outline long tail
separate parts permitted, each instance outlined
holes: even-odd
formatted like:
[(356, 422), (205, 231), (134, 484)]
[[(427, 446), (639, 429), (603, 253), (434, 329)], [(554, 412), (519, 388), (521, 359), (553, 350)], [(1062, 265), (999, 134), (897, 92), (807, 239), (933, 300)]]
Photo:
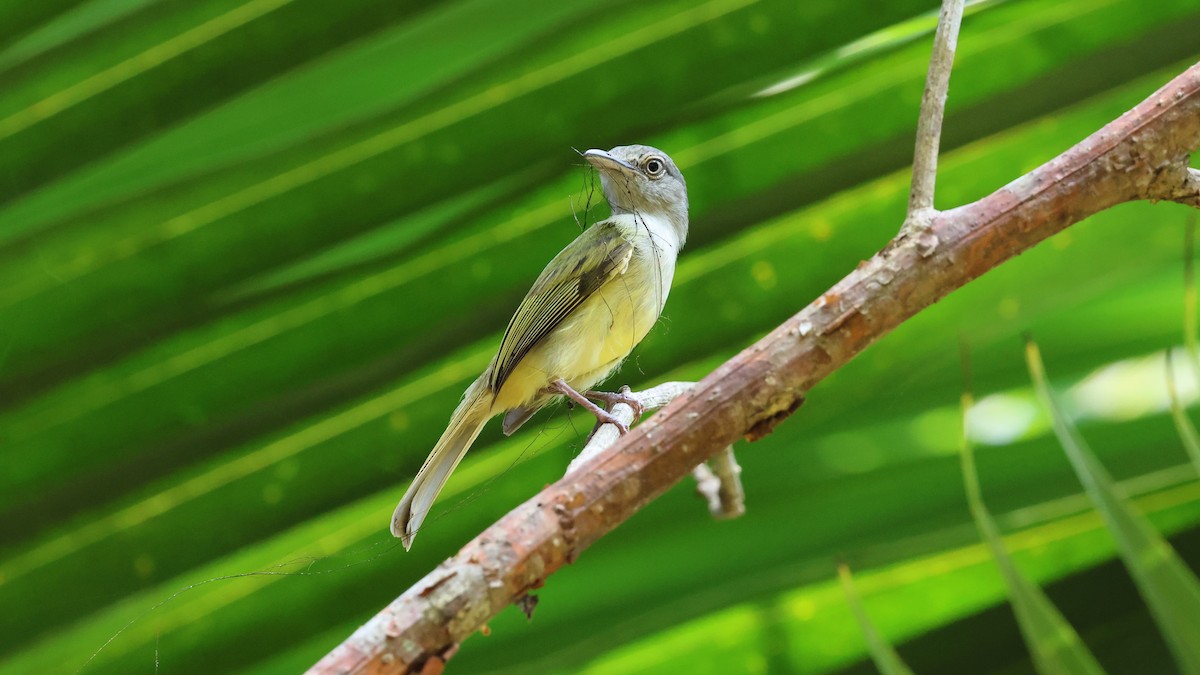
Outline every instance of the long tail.
[(391, 527), (392, 534), (401, 539), (406, 550), (410, 549), (414, 537), (448, 478), (474, 441), (491, 415), (491, 400), (485, 383), (482, 378), (468, 388), (463, 400), (452, 415), (449, 425), (433, 449), (394, 512)]

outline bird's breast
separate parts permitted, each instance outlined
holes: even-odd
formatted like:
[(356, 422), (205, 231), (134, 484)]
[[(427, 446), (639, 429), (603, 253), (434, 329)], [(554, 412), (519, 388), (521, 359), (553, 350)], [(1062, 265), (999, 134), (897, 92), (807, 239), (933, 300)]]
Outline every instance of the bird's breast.
[(673, 278), (678, 247), (673, 232), (665, 234), (655, 232), (657, 223), (652, 221), (649, 226), (639, 230), (631, 227), (628, 235), (634, 246), (634, 253), (626, 269), (605, 284), (560, 323), (558, 327), (527, 355), (513, 372), (502, 391), (503, 395), (496, 403), (505, 409), (524, 404), (539, 396), (548, 383), (560, 377), (577, 389), (588, 389), (619, 365), (656, 324), (665, 304)]
[(635, 241), (634, 254), (625, 272), (607, 283), (582, 305), (569, 321), (573, 325), (563, 327), (575, 337), (568, 341), (574, 353), (565, 357), (563, 365), (574, 364), (576, 373), (593, 373), (598, 370), (606, 372), (619, 364), (650, 331), (657, 322), (665, 304), (673, 279), (677, 250), (673, 240), (658, 240), (652, 236), (639, 233)]

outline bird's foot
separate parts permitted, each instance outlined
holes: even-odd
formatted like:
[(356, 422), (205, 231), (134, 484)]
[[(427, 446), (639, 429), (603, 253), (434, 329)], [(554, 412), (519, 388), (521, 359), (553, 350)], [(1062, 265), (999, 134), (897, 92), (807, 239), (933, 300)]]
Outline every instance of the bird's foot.
[(545, 391), (551, 393), (564, 395), (577, 404), (595, 416), (600, 424), (613, 424), (622, 436), (629, 432), (629, 426), (609, 412), (603, 409), (568, 385), (565, 381), (560, 378), (551, 383)]
[(602, 401), (607, 404), (607, 409), (611, 411), (613, 406), (619, 403), (625, 404), (631, 407), (633, 411), (633, 421), (639, 421), (645, 412), (645, 408), (640, 400), (633, 396), (628, 387), (623, 387), (617, 392), (589, 391), (584, 394), (587, 398)]
[(606, 424), (610, 424), (617, 428), (620, 435), (624, 435), (629, 432), (630, 427), (624, 422), (604, 409), (598, 407), (594, 413), (597, 419), (597, 428)]

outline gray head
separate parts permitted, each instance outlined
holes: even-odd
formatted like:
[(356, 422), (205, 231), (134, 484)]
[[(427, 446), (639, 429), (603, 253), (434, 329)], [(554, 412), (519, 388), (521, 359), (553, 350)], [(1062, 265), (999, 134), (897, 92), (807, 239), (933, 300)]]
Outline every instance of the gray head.
[(688, 224), (688, 204), (686, 182), (674, 162), (661, 150), (645, 145), (616, 146), (608, 151), (592, 149), (582, 154), (599, 172), (604, 193), (614, 214), (638, 213), (665, 217), (675, 228), (682, 245), (687, 236)]

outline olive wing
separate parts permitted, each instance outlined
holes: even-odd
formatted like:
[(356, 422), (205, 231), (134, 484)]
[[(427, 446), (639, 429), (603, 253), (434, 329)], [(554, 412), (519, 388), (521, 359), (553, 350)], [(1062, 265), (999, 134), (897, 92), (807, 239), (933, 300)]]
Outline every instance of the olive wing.
[(603, 221), (586, 230), (558, 254), (545, 268), (519, 306), (507, 327), (489, 379), (490, 390), (497, 393), (514, 369), (533, 347), (553, 331), (562, 321), (606, 283), (625, 271), (633, 254), (633, 245), (613, 221)]

